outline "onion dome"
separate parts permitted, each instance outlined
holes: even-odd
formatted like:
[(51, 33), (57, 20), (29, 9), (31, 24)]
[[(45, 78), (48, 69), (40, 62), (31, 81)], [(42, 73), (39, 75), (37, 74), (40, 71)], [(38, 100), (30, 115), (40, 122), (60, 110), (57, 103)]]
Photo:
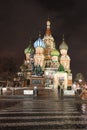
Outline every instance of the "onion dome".
[(34, 51), (34, 49), (31, 45), (31, 43), (30, 41), (29, 45), (24, 51), (25, 54), (30, 53), (31, 55)]
[(31, 53), (31, 48), (29, 47), (27, 47), (24, 51), (25, 54), (30, 53)]
[(59, 56), (59, 51), (55, 49), (55, 51), (54, 49), (51, 53), (51, 56)]
[(34, 48), (40, 47), (45, 48), (45, 44), (41, 38), (39, 37), (34, 43)]
[(63, 39), (61, 45), (60, 43), (59, 49), (62, 50), (63, 49), (68, 50), (68, 46), (65, 41), (64, 39), (64, 35), (63, 34)]

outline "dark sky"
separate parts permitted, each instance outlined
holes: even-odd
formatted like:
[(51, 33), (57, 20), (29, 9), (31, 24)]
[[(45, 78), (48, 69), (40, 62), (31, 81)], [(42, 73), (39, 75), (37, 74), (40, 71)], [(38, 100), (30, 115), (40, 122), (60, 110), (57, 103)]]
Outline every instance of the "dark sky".
[(56, 44), (58, 49), (58, 47), (62, 40), (62, 36), (64, 33), (66, 43), (67, 43), (69, 47), (68, 54), (70, 56), (71, 60), (71, 69), (73, 74), (82, 73), (86, 78), (87, 76), (87, 71), (86, 73), (87, 65), (87, 15), (87, 0), (37, 0), (1, 0), (0, 3), (0, 57), (10, 57), (8, 56), (15, 57), (21, 66), (22, 62), (23, 64), (24, 56), (24, 49), (28, 46), (30, 39), (33, 43), (38, 38), (39, 32), (40, 31), (43, 39), (43, 37), (45, 32), (47, 19), (49, 16), (51, 23), (51, 28), (52, 34), (55, 39)]

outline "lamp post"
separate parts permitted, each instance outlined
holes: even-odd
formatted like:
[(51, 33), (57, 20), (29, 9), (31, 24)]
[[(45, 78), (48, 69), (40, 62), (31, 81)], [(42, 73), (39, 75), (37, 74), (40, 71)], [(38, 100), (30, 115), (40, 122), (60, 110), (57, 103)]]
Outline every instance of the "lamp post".
[(81, 94), (82, 90), (82, 79), (79, 79), (79, 94)]

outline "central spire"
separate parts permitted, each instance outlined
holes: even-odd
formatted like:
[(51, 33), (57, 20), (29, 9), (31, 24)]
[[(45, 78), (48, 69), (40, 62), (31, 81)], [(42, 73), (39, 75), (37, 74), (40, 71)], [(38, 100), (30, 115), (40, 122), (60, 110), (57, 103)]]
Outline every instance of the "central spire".
[(50, 27), (51, 23), (49, 19), (48, 19), (46, 23), (47, 27), (46, 31), (46, 35), (49, 35), (50, 37), (51, 33)]

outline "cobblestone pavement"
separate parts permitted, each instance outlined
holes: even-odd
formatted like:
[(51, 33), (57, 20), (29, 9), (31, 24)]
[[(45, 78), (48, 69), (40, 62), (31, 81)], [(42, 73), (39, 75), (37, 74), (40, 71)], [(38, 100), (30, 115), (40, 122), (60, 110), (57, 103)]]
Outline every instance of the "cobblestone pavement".
[(69, 97), (65, 98), (57, 98), (55, 99), (43, 97), (20, 97), (12, 96), (10, 97), (4, 98), (0, 98), (0, 130), (87, 130), (87, 101), (83, 101), (77, 98), (73, 98)]

